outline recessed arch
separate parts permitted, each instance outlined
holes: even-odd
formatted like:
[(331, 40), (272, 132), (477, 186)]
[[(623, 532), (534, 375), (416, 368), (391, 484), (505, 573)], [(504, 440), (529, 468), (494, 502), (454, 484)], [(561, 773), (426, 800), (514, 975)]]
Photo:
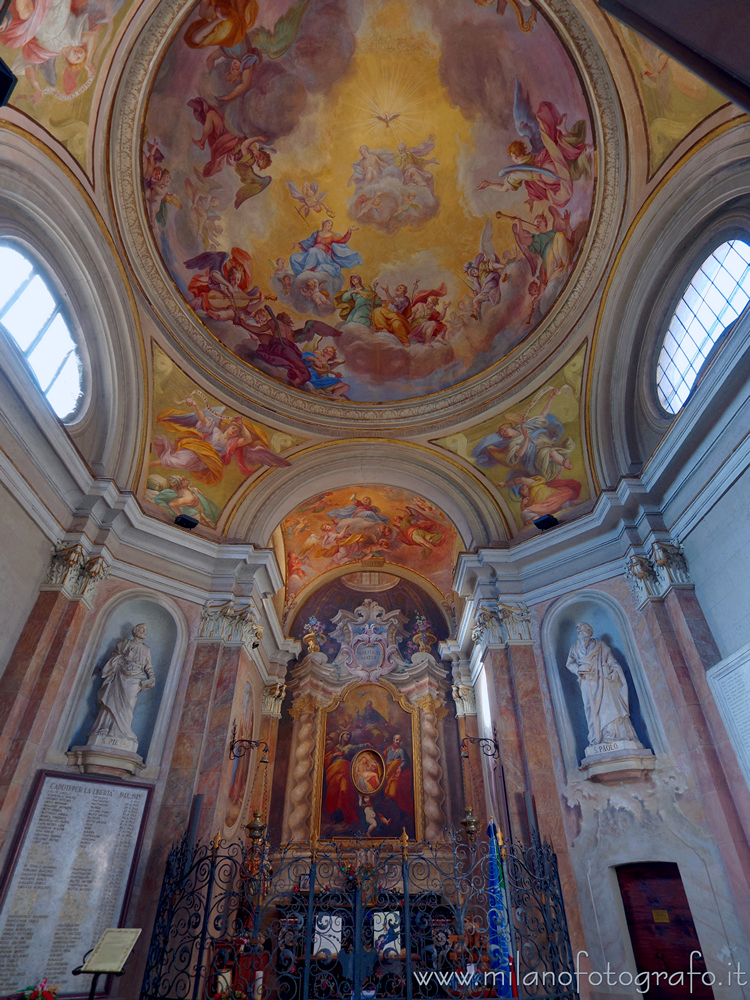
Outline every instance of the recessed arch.
[(699, 147), (674, 168), (661, 183), (630, 228), (605, 292), (596, 322), (591, 389), (592, 456), (600, 483), (612, 485), (622, 476), (638, 473), (669, 429), (673, 418), (657, 401), (655, 370), (664, 333), (688, 281), (713, 249), (726, 240), (745, 238), (750, 230), (750, 183), (747, 176), (750, 159), (750, 127), (744, 125), (717, 133), (712, 143)]
[(389, 441), (373, 441), (369, 440), (318, 445), (288, 456), (292, 464), (289, 469), (277, 470), (247, 490), (229, 511), (223, 525), (224, 532), (262, 546), (268, 545), (274, 531), (286, 515), (300, 503), (315, 495), (337, 487), (374, 485), (399, 486), (417, 493), (441, 509), (453, 522), (465, 548), (470, 549), (506, 539), (509, 535), (503, 515), (482, 478), (428, 448)]
[(106, 228), (80, 185), (43, 146), (19, 130), (7, 128), (0, 131), (0, 238), (43, 262), (54, 281), (68, 316), (75, 319), (84, 381), (91, 391), (66, 428), (94, 472), (130, 485), (140, 449), (146, 385), (138, 319), (130, 289)]

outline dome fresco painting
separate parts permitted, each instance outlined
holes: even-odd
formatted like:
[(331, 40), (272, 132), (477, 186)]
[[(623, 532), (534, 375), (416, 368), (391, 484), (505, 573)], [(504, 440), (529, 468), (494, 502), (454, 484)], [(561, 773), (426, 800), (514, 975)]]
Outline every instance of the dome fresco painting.
[(579, 258), (592, 212), (594, 189), (593, 128), (585, 97), (572, 60), (542, 14), (523, 2), (495, 7), (474, 2), (386, 3), (236, 0), (233, 4), (201, 4), (188, 14), (163, 55), (147, 106), (142, 137), (142, 196), (154, 242), (181, 295), (208, 331), (241, 361), (283, 384), (328, 399), (370, 403), (402, 400), (446, 390), (490, 368), (539, 326), (563, 291)]

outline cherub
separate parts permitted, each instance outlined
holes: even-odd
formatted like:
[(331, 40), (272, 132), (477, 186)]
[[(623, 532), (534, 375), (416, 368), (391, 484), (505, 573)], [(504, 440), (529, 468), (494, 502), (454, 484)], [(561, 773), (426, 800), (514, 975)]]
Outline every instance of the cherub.
[(325, 309), (329, 309), (331, 305), (331, 299), (329, 293), (322, 288), (318, 279), (312, 278), (308, 278), (303, 284), (300, 290), (302, 295), (310, 300), (320, 307)]
[(170, 171), (164, 167), (154, 166), (150, 179), (145, 184), (145, 197), (150, 218), (152, 225), (157, 223), (163, 227), (167, 221), (167, 205), (171, 204), (178, 209), (182, 209), (182, 203), (178, 196), (169, 190), (172, 180)]
[(221, 200), (211, 191), (219, 190), (219, 186), (212, 183), (208, 184), (202, 181), (197, 183), (188, 176), (185, 180), (185, 189), (190, 202), (191, 215), (193, 219), (196, 234), (200, 237), (204, 250), (217, 250), (219, 245), (219, 238), (223, 231), (220, 221), (221, 217), (219, 210)]
[(329, 345), (321, 349), (315, 341), (309, 349), (303, 351), (302, 357), (310, 372), (310, 377), (309, 387), (314, 391), (322, 390), (335, 398), (346, 399), (350, 386), (342, 380), (336, 369), (346, 362), (342, 359), (338, 359), (335, 347)]
[(306, 220), (311, 210), (319, 214), (324, 210), (329, 218), (335, 218), (335, 213), (329, 209), (323, 200), (327, 192), (318, 192), (319, 185), (316, 181), (303, 180), (301, 189), (292, 181), (286, 181), (287, 185), (293, 198), (300, 203), (295, 209)]

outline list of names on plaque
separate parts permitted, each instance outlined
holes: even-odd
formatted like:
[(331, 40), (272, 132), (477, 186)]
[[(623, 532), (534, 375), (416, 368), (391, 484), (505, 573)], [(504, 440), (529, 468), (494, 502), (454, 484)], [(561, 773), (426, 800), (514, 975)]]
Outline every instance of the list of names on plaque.
[(750, 786), (750, 659), (737, 660), (731, 664), (718, 664), (707, 672), (708, 678), (747, 782)]
[(107, 928), (118, 924), (147, 800), (147, 789), (125, 785), (46, 775), (0, 912), (0, 994), (13, 993), (46, 977), (64, 994), (81, 991), (81, 981), (70, 974)]

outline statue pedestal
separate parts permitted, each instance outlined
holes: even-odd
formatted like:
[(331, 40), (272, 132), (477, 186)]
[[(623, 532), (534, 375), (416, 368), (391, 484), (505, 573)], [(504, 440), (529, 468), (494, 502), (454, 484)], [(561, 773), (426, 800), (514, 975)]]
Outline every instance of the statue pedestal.
[(97, 774), (124, 778), (137, 776), (145, 766), (143, 759), (137, 752), (137, 742), (107, 736), (92, 734), (86, 746), (73, 746), (66, 755), (70, 763), (78, 768), (82, 773)]
[(644, 748), (638, 740), (618, 740), (587, 747), (584, 759), (581, 763), (579, 769), (586, 778), (603, 783), (618, 783), (624, 781), (638, 780), (655, 767), (656, 759), (652, 750)]

